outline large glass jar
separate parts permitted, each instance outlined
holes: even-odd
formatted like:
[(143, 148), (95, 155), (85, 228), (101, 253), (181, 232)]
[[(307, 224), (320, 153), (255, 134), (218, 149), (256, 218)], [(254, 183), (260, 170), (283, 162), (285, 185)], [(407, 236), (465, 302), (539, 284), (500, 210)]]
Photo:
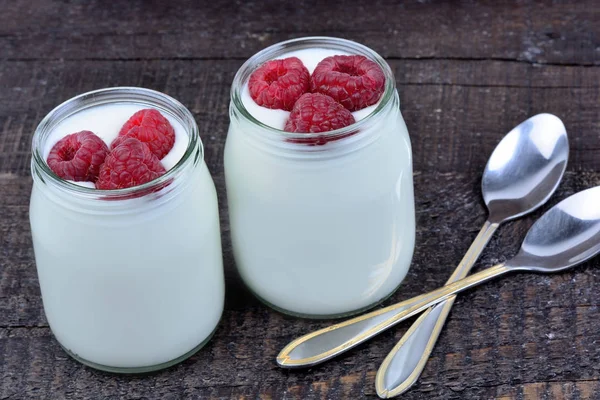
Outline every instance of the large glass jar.
[[(33, 137), (32, 177), (34, 181), (30, 206), (30, 219), (36, 263), (46, 317), (57, 340), (71, 356), (92, 367), (113, 372), (145, 372), (170, 366), (192, 355), (209, 340), (219, 321), (224, 305), (224, 284), (217, 199), (213, 182), (203, 159), (203, 150), (194, 118), (182, 104), (161, 93), (141, 88), (110, 88), (80, 95), (65, 102), (50, 112), (39, 125)], [(156, 109), (181, 124), (187, 135), (187, 149), (175, 166), (158, 179), (136, 187), (107, 191), (83, 187), (57, 177), (45, 163), (46, 140), (57, 125), (79, 113), (114, 104), (133, 104)]]
[[(394, 76), (387, 63), (374, 51), (357, 43), (336, 38), (314, 37), (293, 40), (273, 45), (250, 58), (236, 74), (231, 91), (230, 124), (225, 151), (225, 171), (232, 242), (237, 267), (245, 283), (263, 302), (285, 313), (304, 317), (323, 318), (349, 315), (372, 307), (390, 296), (406, 276), (414, 250), (415, 224), (411, 150), (407, 129), (400, 112)], [(307, 48), (334, 49), (346, 53), (363, 55), (378, 63), (386, 76), (385, 91), (378, 105), (370, 115), (350, 126), (330, 132), (311, 135), (285, 132), (265, 125), (252, 116), (242, 101), (242, 93), (250, 75), (259, 65), (271, 59), (285, 57), (286, 53)]]

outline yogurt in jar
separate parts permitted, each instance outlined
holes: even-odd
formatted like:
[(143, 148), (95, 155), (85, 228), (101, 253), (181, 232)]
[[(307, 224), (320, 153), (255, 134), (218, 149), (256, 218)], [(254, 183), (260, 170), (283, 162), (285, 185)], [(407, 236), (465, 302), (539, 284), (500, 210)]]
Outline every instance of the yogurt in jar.
[[(247, 82), (244, 83), (242, 90), (241, 98), (245, 108), (255, 119), (268, 126), (279, 130), (283, 130), (290, 113), (289, 111), (265, 108), (259, 105), (252, 99)], [(327, 57), (338, 55), (351, 55), (347, 52), (333, 49), (323, 48), (309, 48), (299, 50), (291, 51), (274, 58), (275, 59), (282, 59), (292, 57), (296, 57), (300, 59), (311, 75), (320, 61)], [(369, 115), (377, 108), (378, 103), (353, 112), (352, 113), (356, 121), (360, 121)]]
[[(275, 45), (255, 55), (238, 71), (232, 87), (231, 121), (225, 149), (225, 170), (232, 241), (237, 267), (244, 281), (257, 296), (270, 306), (293, 315), (321, 318), (349, 315), (374, 306), (392, 294), (406, 276), (414, 249), (415, 223), (411, 148), (407, 130), (399, 110), (399, 101), (393, 76), (387, 64), (373, 50), (349, 41), (332, 38), (303, 38)], [(316, 135), (324, 138), (325, 144), (315, 146), (297, 142), (305, 136), (282, 131), (290, 112), (260, 107), (249, 95), (248, 78), (257, 67), (269, 60), (294, 56), (299, 58), (311, 73), (322, 58), (333, 55), (361, 54), (378, 63), (386, 75), (386, 89), (378, 103), (353, 113), (356, 123), (345, 128)]]
[[(57, 107), (42, 122), (34, 135), (32, 170), (34, 180), (30, 208), (30, 218), (35, 256), (46, 317), (57, 340), (75, 358), (93, 367), (115, 372), (142, 372), (164, 368), (186, 358), (202, 347), (214, 331), (222, 314), (224, 299), (224, 285), (217, 200), (214, 185), (202, 157), (202, 148), (194, 118), (181, 104), (163, 94), (141, 88), (112, 88), (78, 96)], [(168, 172), (154, 181), (137, 187), (110, 191), (95, 190), (87, 183), (65, 181), (52, 174), (44, 160), (53, 145), (65, 135), (82, 130), (92, 130), (109, 145), (130, 116), (142, 108), (156, 108), (168, 119), (175, 131), (175, 145), (162, 162)]]

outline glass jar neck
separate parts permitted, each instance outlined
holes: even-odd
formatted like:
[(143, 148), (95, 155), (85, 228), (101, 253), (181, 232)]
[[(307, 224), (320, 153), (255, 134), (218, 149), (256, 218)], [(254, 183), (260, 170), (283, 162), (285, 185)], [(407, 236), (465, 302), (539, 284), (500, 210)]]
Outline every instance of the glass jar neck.
[[(235, 76), (231, 90), (230, 117), (232, 125), (241, 131), (246, 139), (268, 151), (291, 157), (329, 157), (350, 152), (369, 144), (378, 138), (382, 131), (381, 127), (392, 112), (399, 110), (399, 99), (396, 91), (394, 75), (389, 66), (382, 57), (367, 47), (345, 39), (325, 37), (308, 37), (279, 43), (260, 51), (244, 63)], [(259, 121), (247, 110), (242, 100), (242, 93), (252, 72), (265, 62), (290, 52), (309, 48), (322, 48), (338, 50), (345, 53), (362, 55), (377, 63), (385, 74), (385, 90), (379, 102), (371, 114), (350, 126), (332, 131), (315, 134), (290, 133), (267, 125)]]
[[(54, 109), (40, 122), (33, 136), (31, 170), (34, 183), (47, 196), (49, 201), (59, 202), (65, 207), (84, 213), (100, 214), (105, 213), (113, 214), (157, 207), (174, 198), (190, 184), (189, 176), (203, 160), (203, 148), (199, 137), (198, 128), (192, 115), (181, 103), (162, 93), (147, 89), (131, 87), (117, 87), (104, 89), (86, 93), (75, 97), (61, 104)], [(46, 142), (55, 127), (71, 115), (90, 108), (108, 104), (120, 104), (133, 104), (155, 108), (170, 115), (181, 123), (188, 137), (188, 144), (185, 152), (175, 166), (157, 179), (135, 187), (115, 190), (99, 190), (78, 185), (58, 177), (46, 164), (44, 151)]]

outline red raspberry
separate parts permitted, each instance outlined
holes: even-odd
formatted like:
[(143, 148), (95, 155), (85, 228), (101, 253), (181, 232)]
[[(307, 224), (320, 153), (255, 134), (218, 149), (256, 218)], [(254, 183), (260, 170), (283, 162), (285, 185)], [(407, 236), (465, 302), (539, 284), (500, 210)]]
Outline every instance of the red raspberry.
[(130, 137), (122, 140), (120, 144), (112, 150), (101, 167), (96, 185), (96, 189), (109, 190), (127, 188), (143, 184), (157, 178), (165, 173), (165, 169), (158, 158), (152, 153), (148, 146), (137, 139)]
[(294, 106), (286, 123), (284, 130), (289, 132), (304, 133), (320, 133), (342, 128), (353, 124), (355, 120), (352, 114), (340, 104), (328, 96), (317, 93), (308, 93), (301, 96)]
[[(119, 135), (111, 144), (111, 149), (114, 149), (123, 142), (123, 137), (132, 137), (137, 139), (146, 144), (155, 155), (160, 159), (167, 155), (173, 147), (175, 140), (175, 136), (174, 129), (166, 118), (158, 111), (154, 109), (143, 109), (133, 114), (120, 130)], [(133, 131), (132, 128), (140, 128)]]
[(385, 89), (385, 76), (381, 68), (373, 61), (361, 55), (338, 55), (325, 58), (316, 67), (311, 78), (311, 91), (328, 95), (340, 103), (347, 109), (351, 111), (357, 111), (378, 102)]
[(258, 105), (272, 109), (282, 109), (288, 111), (292, 109), (296, 101), (305, 93), (309, 92), (310, 86), (310, 73), (300, 60), (295, 57), (268, 61), (252, 73), (248, 82), (250, 94), (252, 98)]
[(52, 148), (47, 159), (47, 164), (54, 173), (63, 179), (75, 181), (88, 181), (95, 182), (98, 176), (100, 167), (104, 161), (109, 151), (107, 146), (102, 139), (90, 131), (83, 131), (75, 133), (69, 134), (57, 142)]

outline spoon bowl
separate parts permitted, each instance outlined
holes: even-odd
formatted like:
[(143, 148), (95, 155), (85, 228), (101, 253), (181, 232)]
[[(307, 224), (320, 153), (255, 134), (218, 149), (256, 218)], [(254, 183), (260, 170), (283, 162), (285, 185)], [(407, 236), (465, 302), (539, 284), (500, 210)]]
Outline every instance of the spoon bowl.
[(530, 229), (522, 244), (520, 251), (515, 257), (504, 264), (509, 268), (550, 273), (569, 268), (585, 261), (600, 252), (600, 186), (577, 193), (564, 200), (543, 215)]
[(546, 202), (550, 197), (557, 187), (567, 166), (569, 151), (569, 147), (566, 128), (559, 118), (551, 114), (538, 114), (528, 119), (517, 126), (506, 135), (498, 145), (491, 156), (485, 168), (482, 180), (482, 191), (485, 203), (490, 215), (488, 219), (492, 222), (502, 222), (520, 217), (531, 212)]

